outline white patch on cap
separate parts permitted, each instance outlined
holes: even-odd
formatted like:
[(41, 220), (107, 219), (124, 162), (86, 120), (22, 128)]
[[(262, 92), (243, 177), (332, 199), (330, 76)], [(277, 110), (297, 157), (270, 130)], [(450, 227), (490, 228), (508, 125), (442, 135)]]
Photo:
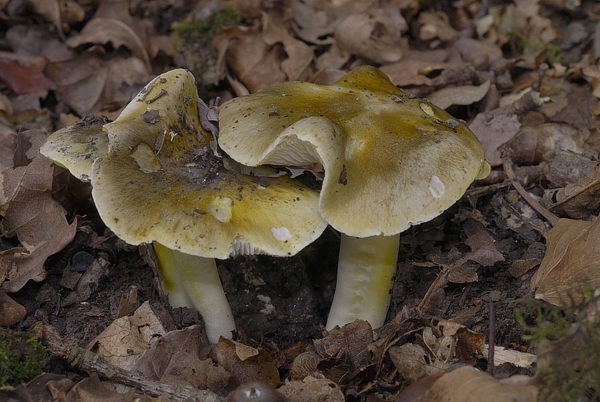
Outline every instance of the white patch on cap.
[(139, 143), (135, 148), (131, 154), (131, 156), (136, 162), (141, 171), (145, 173), (151, 173), (156, 172), (161, 170), (161, 164), (159, 160), (151, 147), (145, 143)]
[(217, 220), (221, 222), (226, 223), (230, 221), (232, 216), (232, 210), (233, 202), (231, 198), (227, 197), (223, 197), (219, 196), (214, 198), (211, 202), (209, 206), (209, 213), (214, 216)]
[(424, 103), (420, 103), (420, 105), (419, 105), (422, 111), (426, 113), (428, 115), (432, 117), (436, 116), (434, 114), (433, 108), (431, 106), (431, 105)]
[(439, 177), (435, 175), (431, 177), (429, 184), (429, 189), (434, 198), (441, 198), (445, 191), (445, 186), (443, 182), (441, 181)]
[(285, 227), (280, 226), (278, 227), (272, 227), (271, 230), (272, 233), (275, 238), (280, 241), (285, 241), (289, 240), (292, 236), (292, 235), (289, 230)]

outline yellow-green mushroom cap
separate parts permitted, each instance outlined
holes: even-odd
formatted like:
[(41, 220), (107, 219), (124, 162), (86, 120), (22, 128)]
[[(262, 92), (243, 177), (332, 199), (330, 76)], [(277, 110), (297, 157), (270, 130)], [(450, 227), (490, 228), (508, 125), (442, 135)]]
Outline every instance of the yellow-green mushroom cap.
[(318, 193), (299, 183), (288, 178), (268, 178), (248, 176), (224, 169), (222, 160), (214, 155), (210, 146), (211, 136), (201, 127), (196, 100), (198, 96), (193, 75), (182, 68), (157, 76), (129, 104), (115, 121), (104, 125), (102, 129), (108, 138), (108, 151), (97, 156), (91, 168), (92, 195), (101, 218), (116, 235), (131, 244), (158, 242), (169, 248), (189, 254), (223, 259), (236, 254), (264, 253), (278, 256), (294, 254), (318, 237), (326, 226), (318, 211)]
[(266, 164), (297, 166), (321, 164), (325, 171), (320, 200), (320, 209), (324, 219), (336, 229), (348, 235), (359, 237), (397, 234), (412, 225), (427, 221), (440, 214), (460, 198), (475, 179), (487, 176), (489, 169), (481, 144), (464, 123), (455, 119), (445, 111), (426, 101), (413, 98), (397, 88), (384, 73), (373, 67), (363, 66), (354, 69), (329, 86), (300, 82), (289, 82), (228, 101), (221, 106), (219, 114), (219, 144), (228, 155), (240, 163), (251, 166)]
[(108, 122), (101, 118), (87, 118), (82, 121), (74, 125), (66, 127), (51, 134), (39, 150), (43, 155), (52, 160), (57, 164), (68, 169), (72, 175), (83, 181), (90, 181), (90, 175), (93, 162), (99, 157), (107, 152), (108, 148), (108, 137), (102, 126)]

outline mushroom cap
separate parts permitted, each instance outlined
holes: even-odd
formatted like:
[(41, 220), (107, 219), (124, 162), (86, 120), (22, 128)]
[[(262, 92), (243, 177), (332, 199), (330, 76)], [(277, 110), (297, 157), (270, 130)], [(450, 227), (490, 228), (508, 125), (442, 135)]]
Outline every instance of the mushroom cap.
[(373, 67), (363, 66), (352, 70), (330, 86), (299, 82), (289, 82), (225, 102), (219, 110), (219, 144), (228, 155), (240, 163), (251, 166), (266, 164), (297, 166), (322, 165), (325, 171), (319, 204), (322, 215), (335, 229), (351, 236), (361, 237), (397, 234), (412, 225), (433, 219), (458, 200), (475, 179), (487, 176), (489, 169), (481, 144), (464, 123), (454, 119), (447, 112), (424, 100), (413, 98), (396, 87), (383, 72)]
[(74, 125), (66, 127), (53, 133), (41, 147), (40, 150), (41, 154), (52, 160), (57, 164), (68, 169), (70, 173), (82, 181), (89, 182), (92, 165), (96, 158), (104, 154), (108, 151), (108, 137), (102, 126), (108, 121), (101, 118), (87, 118)]
[[(114, 233), (129, 244), (156, 242), (188, 254), (225, 259), (231, 255), (261, 253), (281, 256), (294, 254), (318, 237), (326, 226), (318, 211), (318, 193), (291, 179), (284, 177), (272, 178), (248, 176), (224, 168), (222, 159), (214, 155), (210, 146), (211, 136), (202, 128), (196, 101), (198, 94), (192, 74), (182, 69), (176, 69), (156, 77), (130, 102), (115, 121), (101, 126), (108, 139), (108, 150), (102, 154), (96, 154), (91, 170), (92, 195), (101, 218)], [(58, 137), (49, 138), (57, 148)], [(61, 135), (62, 141), (69, 142), (68, 138)]]

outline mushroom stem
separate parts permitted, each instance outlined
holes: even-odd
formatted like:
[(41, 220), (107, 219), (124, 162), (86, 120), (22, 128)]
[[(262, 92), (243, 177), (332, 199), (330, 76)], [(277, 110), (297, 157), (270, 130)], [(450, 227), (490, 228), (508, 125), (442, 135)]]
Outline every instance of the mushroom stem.
[(210, 343), (216, 343), (221, 336), (225, 338), (232, 338), (232, 331), (236, 330), (232, 312), (221, 283), (214, 258), (208, 258), (187, 254), (168, 248), (160, 243), (154, 242), (154, 248), (164, 280), (163, 285), (169, 297), (170, 304), (174, 307), (191, 307), (197, 310), (203, 318), (207, 337)]
[(336, 289), (325, 329), (330, 330), (337, 326), (342, 326), (357, 319), (365, 320), (369, 322), (373, 329), (382, 326), (385, 320), (390, 300), (390, 292), (395, 272), (399, 245), (399, 234), (391, 236), (378, 236), (363, 238), (350, 237), (342, 233), (338, 264)]

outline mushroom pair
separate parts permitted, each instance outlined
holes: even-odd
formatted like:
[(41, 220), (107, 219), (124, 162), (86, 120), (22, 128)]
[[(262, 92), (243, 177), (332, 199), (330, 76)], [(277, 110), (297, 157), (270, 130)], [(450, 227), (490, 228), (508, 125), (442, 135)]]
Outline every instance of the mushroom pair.
[(319, 210), (324, 219), (341, 234), (336, 291), (326, 326), (328, 330), (356, 319), (367, 320), (374, 329), (383, 325), (388, 309), (392, 282), (396, 267), (400, 233), (410, 226), (433, 219), (457, 201), (474, 180), (488, 175), (490, 168), (485, 159), (483, 148), (473, 133), (464, 124), (429, 102), (413, 98), (397, 88), (384, 73), (373, 67), (364, 66), (353, 69), (330, 86), (298, 82), (289, 82), (228, 101), (221, 106), (219, 114), (219, 145), (232, 158), (245, 165), (321, 166), (325, 171), (319, 202)]
[(196, 101), (198, 94), (192, 74), (180, 68), (157, 76), (128, 104), (115, 121), (89, 120), (60, 130), (49, 136), (40, 152), (69, 169), (78, 179), (91, 181), (93, 198), (102, 220), (115, 234), (129, 244), (153, 243), (172, 306), (194, 306), (204, 319), (208, 340), (214, 343), (222, 336), (230, 338), (235, 327), (234, 320), (220, 281), (214, 258), (224, 259), (234, 255), (259, 253), (280, 256), (291, 256), (319, 237), (326, 226), (318, 211), (318, 193), (289, 178), (254, 177), (226, 169), (222, 158), (216, 156), (211, 147), (212, 136), (202, 128)]

